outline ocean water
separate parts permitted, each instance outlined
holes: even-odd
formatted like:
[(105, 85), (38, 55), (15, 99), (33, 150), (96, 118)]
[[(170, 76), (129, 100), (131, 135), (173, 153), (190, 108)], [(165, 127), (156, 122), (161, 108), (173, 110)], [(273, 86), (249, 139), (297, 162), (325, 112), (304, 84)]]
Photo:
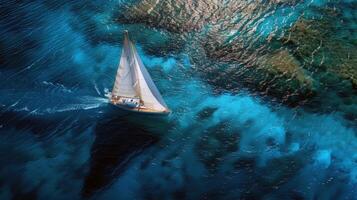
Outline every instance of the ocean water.
[[(73, 1), (67, 0), (19, 1), (1, 0), (0, 8), (0, 199), (245, 199), (357, 199), (357, 67), (357, 3), (351, 0), (290, 1), (278, 0), (257, 1), (213, 0), (180, 1), (166, 0)], [(122, 45), (122, 32), (127, 29), (137, 46), (144, 63), (173, 113), (163, 118), (123, 113), (108, 104), (107, 96), (113, 85)]]

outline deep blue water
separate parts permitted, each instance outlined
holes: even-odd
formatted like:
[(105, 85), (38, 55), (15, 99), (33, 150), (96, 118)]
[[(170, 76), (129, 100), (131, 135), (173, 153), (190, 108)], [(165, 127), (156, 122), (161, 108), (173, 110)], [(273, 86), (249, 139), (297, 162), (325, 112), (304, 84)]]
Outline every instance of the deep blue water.
[[(143, 2), (137, 1), (58, 1), (54, 0), (32, 1), (15, 1), (1, 0), (0, 8), (0, 199), (207, 199), (357, 199), (357, 182), (356, 87), (347, 81), (335, 81), (341, 84), (314, 85), (316, 95), (309, 102), (309, 97), (290, 102), (289, 95), (265, 91), (275, 87), (273, 82), (268, 82), (268, 88), (258, 89), (267, 83), (247, 84), (247, 75), (240, 75), (241, 69), (249, 69), (268, 53), (283, 47), (292, 48), (288, 42), (280, 45), (263, 43), (270, 37), (282, 37), (303, 16), (310, 20), (325, 20), (329, 15), (318, 13), (317, 8), (341, 11), (335, 17), (337, 25), (344, 20), (341, 32), (327, 33), (352, 50), (346, 56), (353, 61), (357, 44), (357, 5), (352, 1), (254, 1), (248, 2), (218, 1), (222, 7), (236, 6), (230, 14), (225, 9), (222, 16), (218, 14), (202, 19), (203, 12), (192, 11), (194, 29), (183, 14), (169, 22), (165, 21), (171, 17), (166, 12), (161, 13), (158, 21), (137, 16), (130, 8)], [(125, 28), (129, 30), (131, 37), (136, 43), (143, 60), (168, 105), (173, 112), (169, 117), (161, 118), (124, 114), (107, 104), (107, 96), (113, 84), (122, 43), (122, 32)], [(215, 50), (216, 35), (222, 36), (225, 40), (217, 42), (223, 47)], [(206, 9), (215, 8), (216, 1), (206, 1)], [(249, 77), (260, 76), (263, 72), (257, 70), (250, 73)], [(296, 53), (295, 57), (302, 63), (305, 55)], [(311, 73), (311, 79), (324, 80), (323, 74), (317, 78)], [(351, 71), (357, 70), (353, 62)], [(227, 24), (223, 16), (229, 16)], [(131, 16), (121, 20), (122, 15)], [(286, 85), (295, 84), (286, 80)], [(187, 1), (188, 6), (195, 1)], [(146, 1), (159, 3), (163, 1)]]

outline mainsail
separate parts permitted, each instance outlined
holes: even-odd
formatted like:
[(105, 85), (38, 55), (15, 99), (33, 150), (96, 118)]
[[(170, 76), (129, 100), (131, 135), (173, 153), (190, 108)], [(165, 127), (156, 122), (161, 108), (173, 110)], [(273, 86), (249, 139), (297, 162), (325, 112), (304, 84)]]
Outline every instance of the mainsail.
[(127, 35), (127, 33), (125, 33), (125, 37), (119, 65), (114, 85), (112, 92), (112, 95), (116, 96), (131, 97), (138, 97), (139, 95), (138, 91), (134, 86), (136, 77), (134, 71), (134, 69), (130, 66), (134, 59), (131, 59), (129, 45), (129, 39)]
[(150, 109), (158, 111), (168, 111), (168, 108), (161, 95), (150, 76), (143, 63), (134, 45), (130, 40), (128, 36), (127, 30), (124, 35), (124, 41), (122, 53), (120, 62), (113, 90), (111, 95), (122, 97), (139, 97), (144, 107)]

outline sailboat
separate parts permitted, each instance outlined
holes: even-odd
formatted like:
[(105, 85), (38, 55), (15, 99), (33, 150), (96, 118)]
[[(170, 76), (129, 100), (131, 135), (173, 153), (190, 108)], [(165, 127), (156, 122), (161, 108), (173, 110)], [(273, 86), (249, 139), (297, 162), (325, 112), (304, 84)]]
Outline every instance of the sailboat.
[(134, 44), (129, 38), (128, 31), (124, 31), (124, 39), (122, 51), (113, 89), (109, 98), (111, 103), (116, 106), (124, 110), (142, 113), (157, 114), (161, 114), (166, 115), (171, 112), (166, 104), (144, 65), (138, 53)]

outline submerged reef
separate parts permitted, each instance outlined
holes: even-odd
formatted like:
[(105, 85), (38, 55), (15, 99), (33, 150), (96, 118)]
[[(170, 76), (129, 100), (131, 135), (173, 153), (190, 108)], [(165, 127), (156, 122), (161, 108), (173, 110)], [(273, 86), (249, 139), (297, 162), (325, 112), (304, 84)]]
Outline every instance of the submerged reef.
[(209, 1), (165, 1), (143, 0), (127, 6), (116, 17), (120, 23), (143, 23), (149, 26), (162, 29), (176, 35), (177, 40), (185, 40), (184, 48), (188, 49), (188, 55), (195, 66), (193, 70), (206, 79), (213, 87), (224, 90), (235, 91), (242, 86), (247, 87), (264, 95), (265, 94), (291, 106), (303, 105), (309, 110), (326, 112), (339, 111), (345, 113), (346, 117), (352, 120), (356, 120), (357, 107), (352, 103), (357, 101), (356, 85), (357, 65), (356, 21), (357, 17), (353, 9), (357, 4), (353, 2), (334, 2), (317, 5), (311, 2), (293, 1), (258, 1), (246, 2), (213, 0)]
[(352, 119), (356, 119), (357, 107), (352, 103), (357, 101), (357, 86), (356, 82), (357, 70), (357, 49), (356, 38), (357, 34), (355, 29), (345, 22), (353, 19), (346, 19), (342, 16), (342, 10), (335, 10), (326, 9), (322, 10), (317, 10), (325, 17), (322, 19), (313, 20), (306, 17), (298, 20), (290, 30), (289, 35), (281, 39), (292, 49), (294, 55), (301, 63), (301, 67), (309, 73), (312, 78), (316, 94), (312, 101), (324, 105), (326, 107), (331, 106), (330, 110), (335, 109), (344, 112)]

